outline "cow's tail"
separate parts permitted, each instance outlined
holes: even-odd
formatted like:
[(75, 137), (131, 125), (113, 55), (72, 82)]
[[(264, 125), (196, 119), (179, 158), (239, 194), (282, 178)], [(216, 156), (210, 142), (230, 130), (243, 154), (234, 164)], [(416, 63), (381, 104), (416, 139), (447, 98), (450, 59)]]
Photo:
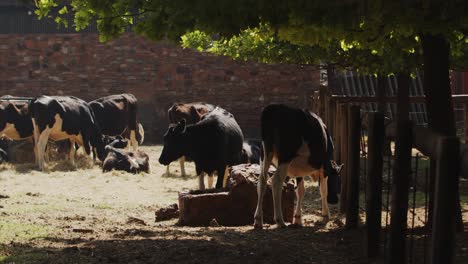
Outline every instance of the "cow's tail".
[(142, 145), (144, 141), (144, 129), (141, 123), (138, 123), (138, 130), (136, 134), (137, 140), (139, 145)]

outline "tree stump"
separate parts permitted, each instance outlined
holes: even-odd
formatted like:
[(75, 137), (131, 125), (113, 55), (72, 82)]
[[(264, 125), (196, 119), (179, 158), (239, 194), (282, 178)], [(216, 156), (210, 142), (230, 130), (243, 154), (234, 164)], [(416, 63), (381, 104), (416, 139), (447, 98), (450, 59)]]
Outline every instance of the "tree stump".
[[(260, 172), (260, 166), (256, 164), (240, 164), (242, 165), (232, 166), (226, 190), (221, 190), (193, 191), (179, 193), (179, 224), (190, 226), (208, 226), (211, 220), (216, 219), (217, 223), (224, 226), (236, 226), (253, 224), (253, 220), (257, 202), (257, 183)], [(283, 183), (282, 200), (282, 208), (285, 221), (290, 222), (293, 220), (295, 195), (294, 185), (290, 182)], [(263, 203), (263, 210), (264, 222), (273, 224), (273, 207), (271, 185), (272, 184), (268, 183)], [(275, 170), (272, 166), (269, 171), (269, 176), (273, 175)]]

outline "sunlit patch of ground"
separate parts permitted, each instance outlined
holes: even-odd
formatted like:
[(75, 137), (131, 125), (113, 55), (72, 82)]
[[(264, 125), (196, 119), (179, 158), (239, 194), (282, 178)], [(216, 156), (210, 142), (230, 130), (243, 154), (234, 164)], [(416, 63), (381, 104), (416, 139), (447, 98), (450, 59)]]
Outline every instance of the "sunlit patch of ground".
[[(105, 173), (89, 159), (83, 157), (79, 159), (77, 169), (65, 161), (49, 164), (47, 173), (38, 172), (33, 164), (13, 165), (0, 165), (0, 262), (11, 263), (250, 263), (363, 263), (362, 229), (349, 231), (343, 229), (344, 219), (337, 216), (337, 207), (332, 205), (332, 220), (323, 222), (320, 213), (320, 204), (318, 190), (310, 181), (306, 181), (307, 189), (304, 208), (305, 228), (276, 230), (271, 225), (262, 231), (253, 231), (251, 226), (237, 227), (178, 227), (175, 220), (155, 222), (154, 212), (158, 209), (177, 202), (178, 192), (184, 189), (195, 189), (198, 185), (192, 163), (186, 163), (188, 176), (182, 179), (177, 161), (171, 165), (171, 174), (166, 176), (166, 168), (157, 163), (161, 146), (142, 147), (151, 157), (151, 173), (135, 175), (116, 171)], [(464, 204), (464, 220), (468, 222), (468, 205)]]

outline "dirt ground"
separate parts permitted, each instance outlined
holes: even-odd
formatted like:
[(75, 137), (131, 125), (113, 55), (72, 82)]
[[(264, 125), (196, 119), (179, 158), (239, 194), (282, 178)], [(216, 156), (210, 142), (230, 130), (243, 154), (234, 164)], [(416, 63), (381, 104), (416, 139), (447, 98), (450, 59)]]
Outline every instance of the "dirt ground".
[[(134, 175), (121, 172), (102, 173), (97, 165), (82, 157), (78, 163), (80, 169), (74, 169), (65, 161), (49, 165), (49, 173), (37, 172), (32, 164), (18, 165), (0, 165), (0, 263), (220, 263), (368, 263), (363, 250), (364, 233), (362, 228), (350, 231), (343, 228), (344, 219), (337, 215), (337, 206), (331, 206), (332, 219), (325, 221), (320, 217), (320, 204), (318, 191), (310, 181), (306, 181), (307, 189), (304, 210), (305, 227), (280, 229), (269, 226), (261, 231), (254, 231), (251, 226), (235, 227), (181, 227), (176, 225), (176, 219), (155, 223), (155, 210), (177, 202), (178, 192), (184, 189), (192, 189), (197, 187), (193, 164), (187, 164), (189, 177), (181, 178), (177, 162), (171, 165), (172, 175), (165, 175), (166, 169), (157, 162), (161, 146), (142, 147), (151, 157), (151, 173)], [(456, 262), (468, 264), (468, 228), (458, 236)], [(463, 205), (465, 226), (468, 226), (468, 204), (464, 200)], [(418, 219), (423, 219), (423, 212), (417, 210)]]

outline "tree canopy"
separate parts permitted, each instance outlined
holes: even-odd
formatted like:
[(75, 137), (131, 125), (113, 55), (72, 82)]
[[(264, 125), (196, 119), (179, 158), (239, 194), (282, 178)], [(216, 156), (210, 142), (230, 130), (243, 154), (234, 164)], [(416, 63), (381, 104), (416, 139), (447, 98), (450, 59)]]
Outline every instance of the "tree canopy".
[[(276, 62), (285, 63), (329, 63), (352, 68), (368, 73), (386, 74), (401, 71), (409, 72), (422, 65), (422, 38), (423, 34), (442, 35), (450, 44), (451, 67), (468, 69), (468, 18), (464, 13), (468, 6), (467, 2), (462, 0), (425, 0), (391, 1), (334, 0), (326, 1), (314, 0), (272, 1), (260, 0), (219, 1), (197, 0), (188, 1), (178, 0), (36, 0), (38, 17), (52, 17), (61, 25), (74, 26), (78, 31), (96, 22), (102, 42), (118, 36), (130, 28), (142, 35), (155, 40), (167, 39), (179, 42), (182, 36), (182, 46), (197, 48), (243, 60), (254, 60), (266, 63)], [(74, 17), (72, 25), (68, 25), (70, 16)], [(216, 40), (210, 39), (212, 35), (218, 36)]]

